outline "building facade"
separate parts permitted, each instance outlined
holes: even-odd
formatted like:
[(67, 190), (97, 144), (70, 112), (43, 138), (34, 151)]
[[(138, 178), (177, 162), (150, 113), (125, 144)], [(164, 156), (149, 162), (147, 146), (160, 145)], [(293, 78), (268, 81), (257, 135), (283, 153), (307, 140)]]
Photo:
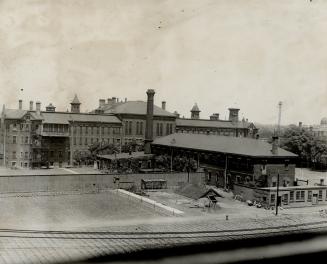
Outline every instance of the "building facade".
[(33, 102), (30, 102), (30, 106), (29, 110), (23, 110), (21, 100), (18, 109), (9, 109), (3, 108), (1, 118), (1, 128), (2, 162), (3, 165), (13, 167), (21, 167), (62, 166), (72, 164), (74, 156), (78, 152), (87, 151), (90, 145), (97, 143), (104, 144), (111, 143), (121, 146), (122, 125), (121, 121), (114, 115), (108, 115), (80, 113), (80, 102), (76, 95), (71, 104), (72, 105), (71, 112), (56, 112), (55, 107), (51, 105), (46, 108), (47, 111), (41, 111), (41, 103), (37, 101), (35, 111), (33, 108)]
[(153, 153), (159, 155), (167, 155), (173, 163), (176, 157), (180, 160), (196, 161), (198, 168), (204, 169), (206, 176), (206, 184), (213, 185), (238, 191), (240, 188), (245, 195), (247, 191), (253, 196), (257, 193), (257, 199), (266, 203), (270, 203), (270, 196), (259, 190), (263, 188), (271, 188), (273, 191), (277, 186), (288, 188), (296, 185), (295, 180), (295, 165), (296, 155), (278, 147), (278, 139), (274, 138), (272, 145), (257, 139), (199, 134), (186, 134), (176, 133), (153, 141), (152, 145)]
[[(147, 102), (143, 101), (127, 101), (127, 98), (123, 101), (119, 101), (119, 99), (115, 97), (106, 100), (102, 99), (99, 100), (99, 107), (91, 113), (107, 114), (111, 114), (117, 116), (121, 120), (122, 124), (122, 144), (126, 144), (130, 143), (134, 141), (140, 145), (144, 145), (145, 138), (147, 111)], [(160, 107), (153, 105), (153, 137), (156, 138), (168, 135), (174, 133), (176, 128), (176, 116), (166, 110), (166, 102), (162, 102), (162, 106)]]
[(254, 124), (243, 118), (240, 122), (239, 120), (239, 109), (235, 108), (229, 108), (229, 120), (223, 120), (219, 119), (219, 114), (217, 113), (212, 114), (209, 119), (200, 119), (200, 112), (199, 108), (196, 103), (191, 110), (191, 118), (176, 118), (176, 132), (183, 133), (208, 134), (229, 136), (238, 137), (248, 137), (255, 138), (258, 134), (258, 130)]
[(313, 126), (310, 128), (313, 135), (323, 141), (327, 142), (327, 117), (325, 117), (321, 119), (320, 125), (317, 125)]

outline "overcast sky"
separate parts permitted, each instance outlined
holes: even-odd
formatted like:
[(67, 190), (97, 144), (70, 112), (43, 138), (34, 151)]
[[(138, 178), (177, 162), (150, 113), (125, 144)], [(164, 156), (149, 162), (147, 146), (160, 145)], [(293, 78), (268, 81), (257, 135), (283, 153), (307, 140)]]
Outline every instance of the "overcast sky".
[(171, 111), (177, 110), (182, 116), (189, 117), (192, 106), (196, 101), (201, 111), (201, 118), (206, 118), (212, 113), (220, 113), (221, 118), (228, 117), (228, 107), (240, 107), (240, 116), (256, 122), (276, 124), (278, 114), (277, 101), (283, 101), (282, 124), (303, 122), (307, 124), (319, 123), (321, 118), (327, 114), (327, 1), (323, 0), (227, 0), (168, 0), (164, 1), (156, 0), (68, 0), (63, 1), (29, 0), (0, 0), (0, 102), (10, 108), (17, 107), (19, 98), (23, 98), (26, 109), (30, 100), (40, 100), (44, 108), (50, 101), (60, 110), (65, 111), (76, 92), (82, 103), (82, 111), (91, 110), (98, 106), (98, 98), (118, 97), (133, 100), (146, 100), (146, 89), (156, 89), (155, 101), (158, 106), (162, 100), (167, 100), (167, 109)]

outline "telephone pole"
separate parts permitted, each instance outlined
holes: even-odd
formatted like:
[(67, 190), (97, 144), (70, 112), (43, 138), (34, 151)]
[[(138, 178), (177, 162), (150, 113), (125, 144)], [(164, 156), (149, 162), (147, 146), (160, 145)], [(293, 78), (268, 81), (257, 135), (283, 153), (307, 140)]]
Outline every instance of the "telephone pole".
[(278, 123), (277, 132), (277, 136), (280, 137), (280, 132), (281, 120), (282, 108), (282, 104), (281, 100), (278, 104), (279, 111), (278, 116)]

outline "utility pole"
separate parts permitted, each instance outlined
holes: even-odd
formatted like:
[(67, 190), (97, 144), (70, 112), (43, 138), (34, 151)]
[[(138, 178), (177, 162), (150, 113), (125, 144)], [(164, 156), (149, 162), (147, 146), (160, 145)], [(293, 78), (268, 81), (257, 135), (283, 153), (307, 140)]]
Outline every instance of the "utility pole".
[(225, 163), (224, 178), (224, 188), (226, 191), (227, 187), (227, 174), (228, 162), (228, 158), (227, 153), (225, 159)]
[(279, 142), (280, 138), (279, 140), (280, 137), (280, 131), (281, 121), (282, 107), (282, 103), (281, 100), (278, 104), (279, 111), (278, 116), (278, 125), (277, 132), (278, 140), (278, 144), (280, 141)]
[(278, 211), (279, 199), (279, 172), (277, 175), (277, 185), (276, 200), (276, 217), (278, 215)]

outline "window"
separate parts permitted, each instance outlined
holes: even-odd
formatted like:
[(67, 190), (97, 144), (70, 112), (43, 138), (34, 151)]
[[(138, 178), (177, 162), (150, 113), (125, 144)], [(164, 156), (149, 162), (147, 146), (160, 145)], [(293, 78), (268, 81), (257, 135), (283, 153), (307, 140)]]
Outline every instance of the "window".
[(290, 202), (294, 202), (294, 191), (290, 191)]
[(25, 152), (25, 154), (24, 158), (27, 159), (28, 159), (28, 152)]
[(159, 132), (161, 137), (163, 134), (163, 125), (164, 124), (160, 123), (160, 131)]
[(305, 201), (304, 197), (305, 195), (305, 191), (296, 191), (296, 201), (299, 202), (304, 202)]
[(143, 122), (140, 122), (140, 135), (143, 135)]
[(23, 152), (21, 152), (20, 158), (23, 158)]
[(101, 127), (101, 134), (104, 135), (104, 127)]
[(85, 134), (88, 134), (88, 128), (89, 127), (85, 126)]
[(81, 134), (82, 134), (82, 130), (84, 128), (81, 126), (79, 127), (80, 133)]
[(319, 190), (318, 193), (318, 200), (321, 201), (322, 201), (322, 190)]
[(73, 142), (74, 145), (76, 145), (76, 137), (74, 137)]
[(156, 135), (159, 136), (159, 123), (157, 123), (156, 126)]
[(271, 194), (270, 201), (271, 204), (274, 204), (275, 202), (275, 194)]
[(136, 122), (136, 133), (138, 136), (139, 132), (139, 122)]
[(91, 138), (91, 144), (93, 144), (93, 138)]
[(170, 124), (170, 134), (174, 133), (173, 132), (173, 124)]
[(13, 136), (13, 144), (16, 144), (16, 136)]
[(310, 202), (312, 201), (312, 191), (308, 191), (308, 196), (307, 201)]
[(16, 159), (16, 151), (13, 151), (12, 154), (12, 158), (15, 159)]
[(94, 131), (94, 127), (92, 125), (91, 129), (91, 133), (93, 136)]
[(128, 130), (130, 136), (132, 133), (132, 121), (129, 121), (129, 132)]
[(80, 145), (82, 145), (82, 137), (80, 137), (79, 144)]
[(28, 144), (28, 139), (29, 141), (28, 137), (25, 137), (25, 144)]
[(97, 127), (97, 135), (99, 135), (100, 131), (100, 127)]
[(125, 135), (128, 135), (128, 121), (125, 121)]
[(88, 145), (88, 138), (85, 138), (85, 145)]
[(287, 171), (289, 168), (289, 160), (285, 160), (285, 170)]

